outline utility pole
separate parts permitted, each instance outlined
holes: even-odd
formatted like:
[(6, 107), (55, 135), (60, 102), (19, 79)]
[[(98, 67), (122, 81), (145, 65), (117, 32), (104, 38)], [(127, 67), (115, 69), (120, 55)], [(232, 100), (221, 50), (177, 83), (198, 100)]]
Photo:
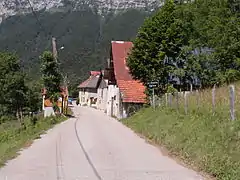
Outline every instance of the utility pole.
[(57, 63), (57, 53), (56, 42), (56, 38), (53, 37), (52, 40), (53, 56), (54, 58)]
[(68, 89), (68, 78), (66, 74), (63, 78), (63, 82), (65, 89), (66, 93), (67, 93), (65, 98), (64, 99), (64, 109), (63, 113), (66, 114), (67, 114), (68, 106), (68, 96), (69, 96), (68, 92), (69, 94)]

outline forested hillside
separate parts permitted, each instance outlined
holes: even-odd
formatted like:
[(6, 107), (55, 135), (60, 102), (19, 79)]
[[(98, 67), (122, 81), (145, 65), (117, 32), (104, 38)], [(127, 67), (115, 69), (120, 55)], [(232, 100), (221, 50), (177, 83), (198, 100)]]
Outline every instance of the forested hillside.
[(110, 43), (111, 40), (129, 40), (135, 37), (137, 30), (142, 24), (147, 14), (146, 12), (132, 9), (118, 14), (108, 13), (103, 17), (95, 13), (91, 9), (82, 11), (53, 12), (38, 12), (37, 16), (39, 20), (32, 14), (17, 16), (13, 16), (6, 19), (0, 26), (0, 50), (6, 50), (10, 52), (16, 52), (19, 57), (20, 55), (21, 63), (25, 70), (32, 78), (39, 78), (39, 63), (40, 65), (39, 55), (45, 50), (51, 50), (51, 37), (53, 36), (57, 38), (57, 42), (58, 48), (64, 45), (64, 50), (59, 50), (59, 60), (64, 71), (69, 76), (69, 80), (74, 84), (86, 77), (89, 70), (97, 70), (104, 67), (104, 64), (108, 56)]

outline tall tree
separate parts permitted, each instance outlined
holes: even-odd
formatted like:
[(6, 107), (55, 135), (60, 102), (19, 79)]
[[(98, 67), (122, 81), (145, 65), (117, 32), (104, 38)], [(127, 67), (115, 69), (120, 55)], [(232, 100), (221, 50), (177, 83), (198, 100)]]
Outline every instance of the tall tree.
[(59, 66), (57, 62), (54, 58), (52, 53), (50, 52), (44, 52), (41, 57), (41, 63), (42, 61), (41, 67), (42, 77), (44, 85), (47, 91), (47, 95), (52, 98), (56, 95), (55, 94), (60, 92), (60, 86), (62, 78), (59, 68)]
[(1, 115), (5, 115), (9, 114), (16, 113), (17, 118), (21, 121), (22, 120), (22, 116), (23, 108), (25, 107), (26, 103), (26, 99), (27, 87), (25, 84), (24, 77), (25, 77), (20, 68), (20, 64), (18, 59), (15, 55), (6, 53), (0, 53), (0, 88), (1, 86), (0, 97), (1, 95), (0, 102), (1, 109), (0, 111)]
[(26, 107), (27, 111), (31, 112), (35, 112), (39, 110), (41, 107), (42, 100), (40, 91), (41, 92), (42, 85), (39, 81), (33, 80), (35, 81), (28, 79), (28, 82), (27, 87), (28, 85), (27, 98)]
[[(128, 66), (130, 67), (130, 71), (134, 78), (141, 80), (145, 85), (148, 81), (155, 80), (159, 80), (161, 86), (160, 90), (165, 92), (168, 85), (168, 83), (170, 73), (179, 73), (185, 77), (183, 63), (181, 60), (182, 53), (182, 48), (188, 44), (189, 33), (191, 30), (191, 24), (185, 23), (192, 16), (187, 16), (182, 14), (178, 11), (177, 6), (173, 1), (167, 0), (164, 6), (153, 16), (147, 19), (142, 26), (139, 31), (137, 37), (134, 42), (134, 46), (130, 55), (128, 59)], [(180, 16), (184, 16), (188, 19), (183, 21)]]
[[(195, 35), (191, 40), (192, 49), (197, 48), (201, 49), (206, 47), (212, 50), (211, 56), (206, 58), (205, 60), (195, 56), (195, 60), (199, 61), (203, 66), (203, 74), (200, 73), (199, 77), (207, 77), (204, 81), (206, 85), (209, 85), (217, 83), (222, 83), (235, 81), (240, 79), (240, 75), (239, 71), (240, 65), (240, 45), (239, 41), (240, 29), (240, 21), (235, 12), (231, 9), (234, 4), (234, 1), (216, 0), (208, 1), (203, 0), (195, 1), (188, 5), (188, 8), (193, 12)], [(211, 72), (207, 75), (205, 72), (207, 71)], [(200, 54), (206, 55), (206, 53), (204, 52)]]

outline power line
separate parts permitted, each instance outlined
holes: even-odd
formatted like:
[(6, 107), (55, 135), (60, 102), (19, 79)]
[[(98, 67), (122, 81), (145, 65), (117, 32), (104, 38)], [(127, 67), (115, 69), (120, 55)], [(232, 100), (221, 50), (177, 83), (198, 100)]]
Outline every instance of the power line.
[[(40, 27), (44, 32), (47, 37), (49, 37), (47, 36), (53, 37), (52, 33), (51, 33), (52, 31), (52, 27), (51, 30), (47, 31), (45, 27), (44, 29), (44, 27), (39, 19), (39, 18), (36, 12), (33, 7), (32, 2), (31, 4), (30, 0), (27, 0), (28, 3), (30, 7), (32, 13), (36, 19), (38, 24)], [(45, 4), (45, 8), (46, 8), (48, 4), (47, 1), (48, 0), (44, 0)], [(55, 27), (56, 27), (57, 23), (57, 22), (52, 26)], [(22, 0), (19, 0), (21, 4), (22, 4), (21, 1)], [(56, 37), (57, 39), (61, 37)], [(49, 1), (52, 2), (53, 2), (53, 0)], [(66, 16), (65, 14), (64, 16)]]

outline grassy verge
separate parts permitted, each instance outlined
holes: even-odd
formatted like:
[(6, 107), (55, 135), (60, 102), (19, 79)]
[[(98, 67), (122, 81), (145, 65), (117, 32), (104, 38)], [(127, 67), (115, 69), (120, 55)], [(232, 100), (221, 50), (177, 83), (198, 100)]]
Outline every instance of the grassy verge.
[(201, 171), (205, 172), (215, 177), (220, 180), (236, 180), (240, 179), (240, 121), (230, 121), (221, 115), (212, 116), (208, 114), (204, 115), (204, 114), (191, 113), (191, 115), (184, 115), (173, 110), (165, 108), (153, 110), (152, 108), (147, 108), (142, 110), (130, 118), (123, 120), (123, 123), (142, 135), (158, 144), (165, 146), (169, 151), (187, 163), (196, 167)]
[(57, 124), (67, 119), (64, 117), (53, 117), (45, 118), (37, 117), (35, 124), (32, 119), (25, 118), (25, 127), (20, 127), (18, 123), (14, 121), (10, 122), (7, 122), (3, 124), (0, 124), (0, 166), (3, 166), (6, 161), (15, 157), (16, 156), (18, 151), (22, 148), (30, 145), (33, 140), (37, 138), (47, 130)]
[(67, 112), (67, 116), (73, 116), (73, 112), (71, 108), (68, 107)]

